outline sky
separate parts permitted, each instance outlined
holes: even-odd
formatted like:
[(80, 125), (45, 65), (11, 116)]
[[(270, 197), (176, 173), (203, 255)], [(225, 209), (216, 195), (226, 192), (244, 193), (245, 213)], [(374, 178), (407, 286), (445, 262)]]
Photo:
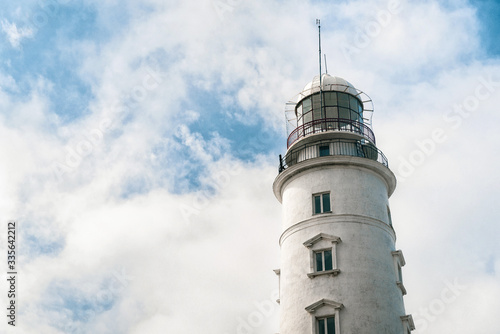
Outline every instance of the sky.
[[(278, 281), (273, 269), (279, 268), (282, 207), (272, 193), (272, 183), (278, 172), (278, 155), (286, 153), (285, 104), (318, 73), (317, 18), (321, 19), (322, 51), (326, 54), (329, 74), (344, 78), (369, 95), (374, 102), (373, 127), (378, 142), (399, 182), (390, 200), (393, 224), (407, 264), (403, 269), (406, 313), (412, 314), (419, 333), (500, 333), (495, 320), (500, 306), (500, 251), (498, 247), (499, 223), (500, 163), (495, 142), (500, 141), (498, 103), (500, 96), (500, 48), (498, 44), (500, 1), (419, 1), (384, 1), (176, 0), (119, 1), (25, 0), (5, 3), (0, 12), (0, 252), (6, 254), (7, 222), (17, 220), (17, 316), (15, 329), (2, 320), (0, 333), (205, 333), (209, 334), (278, 333), (279, 305), (275, 303)], [(8, 305), (6, 280), (0, 286), (1, 305)], [(6, 276), (7, 263), (0, 265)]]

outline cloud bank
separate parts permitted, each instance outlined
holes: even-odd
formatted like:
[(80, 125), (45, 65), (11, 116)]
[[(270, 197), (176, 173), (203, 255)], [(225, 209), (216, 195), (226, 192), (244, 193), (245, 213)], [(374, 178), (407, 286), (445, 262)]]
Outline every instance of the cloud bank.
[[(370, 95), (376, 105), (373, 121), (376, 138), (400, 184), (390, 200), (394, 226), (408, 265), (404, 267), (406, 312), (414, 315), (418, 333), (496, 333), (495, 312), (500, 306), (498, 234), (498, 214), (494, 202), (500, 193), (499, 160), (495, 155), (497, 103), (500, 93), (500, 66), (497, 55), (483, 45), (489, 30), (476, 3), (464, 1), (447, 2), (359, 1), (341, 3), (261, 1), (89, 1), (82, 4), (55, 0), (44, 6), (31, 1), (7, 6), (2, 16), (3, 44), (0, 71), (0, 169), (1, 221), (19, 221), (19, 315), (17, 333), (278, 333), (277, 279), (272, 270), (279, 267), (280, 206), (270, 189), (277, 172), (278, 155), (285, 152), (284, 104), (318, 73), (315, 18), (322, 18), (323, 50), (327, 55), (329, 73), (342, 77)], [(6, 241), (6, 228), (0, 235)]]

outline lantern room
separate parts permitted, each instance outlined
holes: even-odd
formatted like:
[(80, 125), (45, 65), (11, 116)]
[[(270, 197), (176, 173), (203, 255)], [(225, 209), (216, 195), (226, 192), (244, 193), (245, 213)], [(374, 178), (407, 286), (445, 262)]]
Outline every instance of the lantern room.
[(297, 95), (291, 102), (287, 103), (287, 108), (286, 112), (287, 120), (287, 129), (289, 135), (287, 145), (289, 147), (297, 141), (308, 135), (328, 131), (345, 131), (359, 134), (375, 145), (375, 138), (371, 129), (371, 115), (373, 111), (373, 105), (370, 98), (347, 81), (341, 78), (332, 76), (328, 74), (323, 74), (320, 81), (320, 76), (315, 76), (312, 81), (305, 86), (302, 92)]

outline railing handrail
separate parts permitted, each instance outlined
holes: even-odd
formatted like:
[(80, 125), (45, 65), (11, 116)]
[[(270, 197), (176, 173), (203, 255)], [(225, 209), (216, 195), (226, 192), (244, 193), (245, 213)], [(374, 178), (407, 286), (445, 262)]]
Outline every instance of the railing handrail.
[[(337, 143), (344, 144), (343, 148), (336, 152), (332, 152), (329, 156), (355, 156), (370, 159), (379, 162), (388, 168), (388, 161), (383, 152), (371, 143), (363, 143), (357, 139), (353, 141), (337, 139), (333, 139), (329, 140), (321, 140), (299, 146), (288, 152), (283, 158), (280, 154), (279, 174), (287, 168), (303, 161), (320, 157), (316, 155), (308, 157), (305, 155), (301, 161), (296, 161), (300, 153), (305, 151), (308, 147), (318, 146), (322, 144)], [(354, 152), (351, 147), (348, 147), (347, 144), (354, 144), (356, 148)], [(372, 159), (375, 152), (377, 153), (376, 159)], [(287, 161), (294, 163), (289, 165), (288, 165)]]
[[(308, 122), (295, 128), (288, 137), (287, 142), (287, 148), (288, 148), (299, 139), (313, 133), (319, 133), (329, 131), (341, 131), (357, 133), (364, 137), (374, 144), (376, 144), (374, 134), (370, 127), (358, 121), (344, 118), (323, 118)], [(315, 126), (325, 124), (325, 125), (318, 128)], [(314, 129), (311, 131), (306, 131), (312, 128)], [(331, 124), (331, 128), (327, 127)], [(336, 126), (332, 126), (336, 124)]]

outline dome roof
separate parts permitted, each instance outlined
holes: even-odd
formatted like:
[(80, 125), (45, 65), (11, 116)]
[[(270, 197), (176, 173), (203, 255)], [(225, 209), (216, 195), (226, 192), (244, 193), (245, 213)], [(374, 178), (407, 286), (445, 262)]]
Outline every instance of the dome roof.
[[(355, 96), (359, 95), (360, 91), (356, 89), (353, 85), (344, 79), (339, 77), (328, 75), (330, 74), (322, 74), (321, 83), (321, 87), (323, 91), (335, 91), (346, 92)], [(299, 99), (297, 102), (304, 97), (310, 95), (319, 91), (320, 83), (320, 76), (316, 75), (311, 82), (306, 85), (303, 90), (299, 95)]]

